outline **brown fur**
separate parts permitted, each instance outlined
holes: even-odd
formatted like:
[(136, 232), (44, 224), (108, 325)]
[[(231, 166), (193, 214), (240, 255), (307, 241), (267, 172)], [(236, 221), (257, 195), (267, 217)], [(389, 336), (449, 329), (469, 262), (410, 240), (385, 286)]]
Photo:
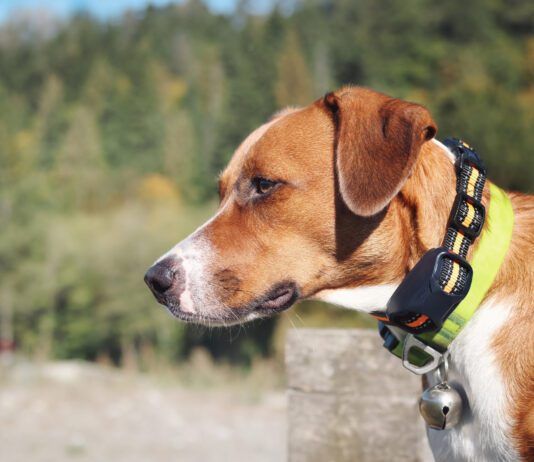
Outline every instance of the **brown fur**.
[(514, 305), (511, 318), (494, 340), (494, 347), (497, 352), (500, 364), (507, 381), (507, 385), (512, 404), (512, 409), (514, 420), (514, 433), (520, 452), (524, 459), (530, 461), (534, 460), (534, 334), (532, 324), (533, 315), (534, 279), (534, 202), (531, 196), (519, 194), (510, 194), (513, 203), (515, 219), (513, 235), (509, 251), (498, 275), (490, 295), (509, 297)]

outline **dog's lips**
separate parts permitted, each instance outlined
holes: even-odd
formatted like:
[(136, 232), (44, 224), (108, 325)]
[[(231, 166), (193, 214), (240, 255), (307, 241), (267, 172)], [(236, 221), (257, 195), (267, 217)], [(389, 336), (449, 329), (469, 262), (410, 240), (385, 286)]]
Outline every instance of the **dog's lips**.
[[(168, 296), (158, 297), (158, 301), (161, 305), (165, 306), (170, 313), (179, 320), (189, 323), (206, 324), (213, 326), (227, 326), (241, 323), (256, 319), (270, 316), (289, 309), (299, 298), (299, 292), (295, 283), (291, 282), (284, 282), (275, 286), (264, 296), (246, 306), (237, 308), (213, 311), (213, 314), (202, 312), (204, 313), (191, 312), (182, 310), (178, 301)], [(216, 311), (219, 315), (213, 315)]]
[(267, 314), (280, 312), (286, 310), (294, 304), (298, 297), (298, 292), (295, 284), (291, 283), (280, 286), (274, 290), (257, 306), (256, 311)]

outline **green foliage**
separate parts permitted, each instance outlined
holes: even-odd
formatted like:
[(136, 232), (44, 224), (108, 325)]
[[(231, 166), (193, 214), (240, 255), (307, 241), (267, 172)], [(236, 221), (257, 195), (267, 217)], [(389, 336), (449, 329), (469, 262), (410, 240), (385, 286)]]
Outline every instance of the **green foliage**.
[[(428, 0), (309, 0), (298, 2), (289, 14), (276, 9), (264, 16), (249, 15), (243, 2), (233, 17), (212, 14), (199, 0), (183, 3), (126, 15), (115, 23), (103, 24), (88, 16), (78, 16), (62, 24), (46, 37), (21, 23), (6, 23), (0, 29), (0, 318), (2, 335), (13, 335), (20, 349), (35, 356), (110, 358), (116, 363), (145, 365), (156, 357), (168, 362), (180, 359), (198, 344), (206, 347), (216, 355), (251, 364), (255, 356), (275, 354), (280, 348), (280, 334), (289, 320), (274, 321), (222, 333), (186, 328), (157, 307), (142, 283), (142, 275), (153, 259), (191, 231), (214, 210), (216, 176), (245, 135), (286, 104), (304, 104), (341, 85), (354, 82), (428, 105), (440, 127), (440, 136), (460, 136), (477, 147), (489, 166), (490, 176), (503, 186), (525, 191), (534, 191), (534, 3), (524, 0), (490, 0), (435, 2)], [(308, 304), (296, 311), (307, 325), (361, 323), (360, 318)]]

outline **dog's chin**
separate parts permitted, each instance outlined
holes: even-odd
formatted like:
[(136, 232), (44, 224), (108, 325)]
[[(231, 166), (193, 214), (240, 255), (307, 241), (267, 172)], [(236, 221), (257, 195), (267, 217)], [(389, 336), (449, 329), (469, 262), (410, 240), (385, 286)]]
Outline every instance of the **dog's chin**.
[(183, 311), (179, 306), (172, 304), (165, 305), (169, 312), (176, 318), (183, 322), (194, 324), (210, 326), (211, 327), (224, 327), (247, 322), (247, 320), (233, 315), (231, 316), (227, 314), (218, 315), (201, 313), (194, 313)]
[(289, 309), (299, 298), (299, 291), (294, 283), (283, 283), (276, 286), (265, 295), (245, 306), (234, 308), (216, 308), (209, 310), (205, 310), (201, 313), (185, 311), (176, 303), (172, 301), (162, 303), (174, 317), (184, 322), (209, 326), (214, 327), (226, 327), (245, 323), (259, 319), (269, 317)]

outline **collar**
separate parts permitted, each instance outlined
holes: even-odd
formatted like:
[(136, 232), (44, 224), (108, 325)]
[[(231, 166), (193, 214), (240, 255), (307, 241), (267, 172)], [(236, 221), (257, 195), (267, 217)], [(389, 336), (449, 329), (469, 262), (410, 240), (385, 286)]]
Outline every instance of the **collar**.
[[(452, 210), (446, 235), (441, 248), (428, 251), (405, 278), (388, 302), (386, 311), (372, 313), (379, 321), (379, 331), (384, 341), (384, 346), (395, 355), (403, 359), (403, 365), (414, 373), (425, 374), (437, 368), (452, 342), (469, 321), (483, 301), (494, 281), (505, 257), (512, 236), (514, 217), (511, 201), (505, 192), (493, 184), (489, 184), (490, 197), (487, 213), (481, 201), (485, 184), (486, 172), (477, 154), (470, 146), (459, 140), (446, 140), (445, 144), (456, 155), (457, 194)], [(467, 252), (476, 239), (477, 243), (470, 262), (466, 260)]]

